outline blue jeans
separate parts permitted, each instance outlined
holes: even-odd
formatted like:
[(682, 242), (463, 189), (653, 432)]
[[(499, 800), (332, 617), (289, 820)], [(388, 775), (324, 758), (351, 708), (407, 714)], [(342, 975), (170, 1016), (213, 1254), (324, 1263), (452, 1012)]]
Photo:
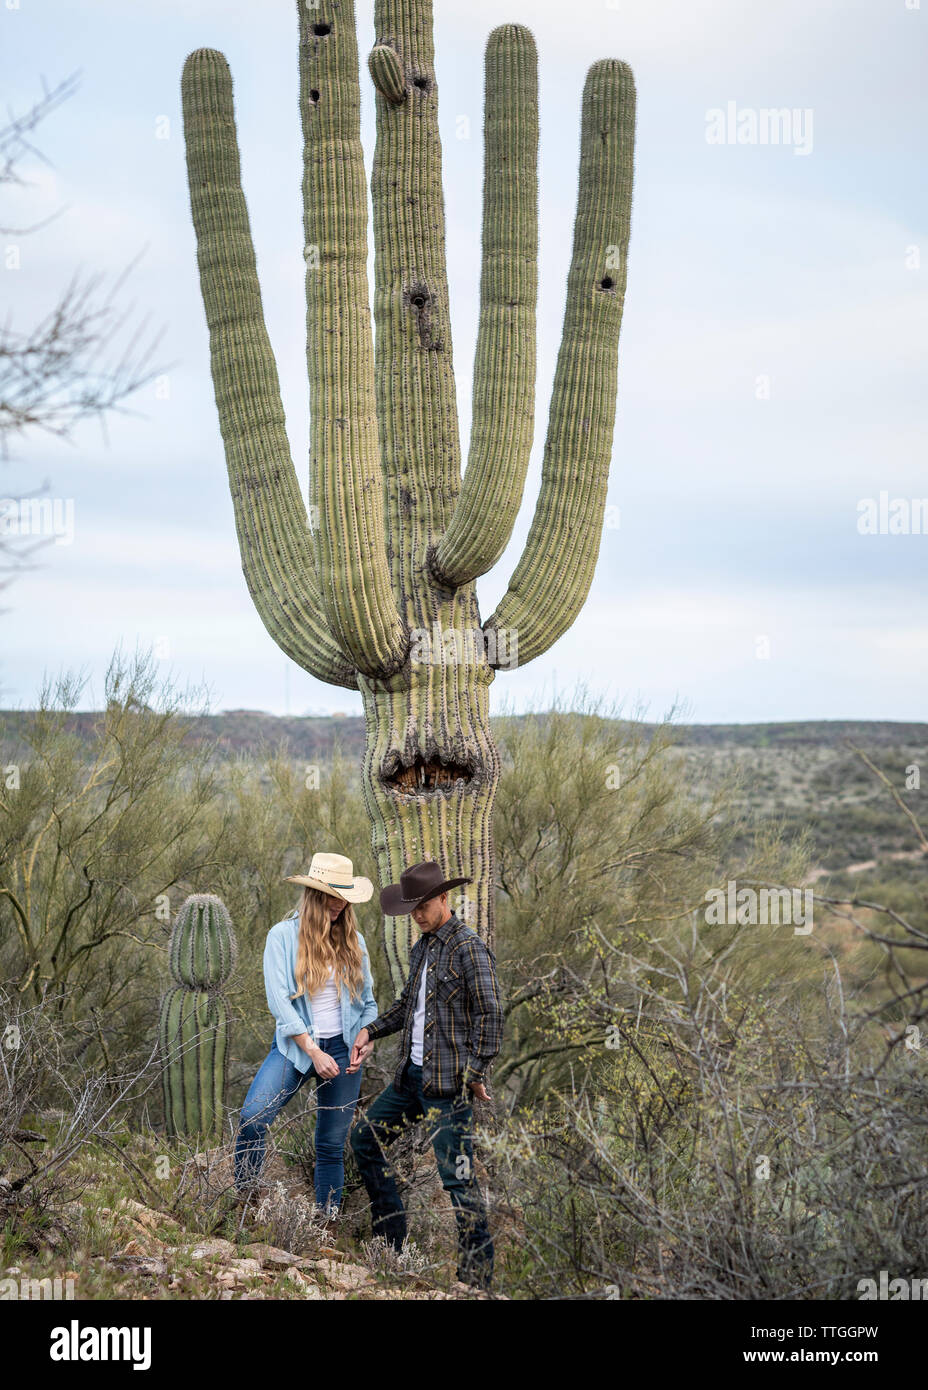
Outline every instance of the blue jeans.
[(317, 1076), (317, 1114), (315, 1133), (315, 1200), (321, 1208), (340, 1207), (344, 1182), (344, 1148), (360, 1091), (361, 1069), (351, 1075), (345, 1071), (351, 1056), (343, 1038), (338, 1036), (318, 1040), (319, 1047), (339, 1064), (340, 1072), (333, 1078), (322, 1080), (312, 1066), (304, 1074), (273, 1045), (251, 1084), (242, 1109), (234, 1148), (234, 1177), (236, 1190), (245, 1193), (260, 1175), (264, 1161), (267, 1130), (282, 1108), (311, 1076)]
[(454, 1207), (457, 1224), (459, 1254), (457, 1275), (464, 1282), (488, 1288), (492, 1277), (494, 1250), (487, 1222), (486, 1211), (474, 1171), (472, 1105), (463, 1097), (431, 1097), (422, 1093), (422, 1067), (408, 1062), (404, 1071), (402, 1089), (390, 1084), (374, 1101), (351, 1133), (351, 1145), (372, 1204), (372, 1234), (382, 1236), (398, 1250), (407, 1235), (405, 1210), (383, 1152), (408, 1123), (426, 1116), (442, 1184)]

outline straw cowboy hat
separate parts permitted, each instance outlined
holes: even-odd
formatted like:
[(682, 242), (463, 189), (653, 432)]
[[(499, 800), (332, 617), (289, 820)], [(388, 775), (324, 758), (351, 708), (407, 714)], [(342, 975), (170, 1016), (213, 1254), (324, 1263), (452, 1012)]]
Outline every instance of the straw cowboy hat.
[(401, 874), (399, 883), (386, 886), (380, 893), (381, 907), (385, 915), (402, 915), (410, 913), (423, 902), (453, 887), (472, 882), (471, 878), (464, 877), (446, 878), (443, 871), (435, 861), (424, 861), (413, 866)]
[(354, 875), (352, 861), (338, 854), (316, 853), (313, 857), (308, 873), (304, 875), (287, 876), (284, 880), (316, 889), (320, 892), (340, 897), (351, 903), (367, 902), (373, 896), (374, 884), (366, 877)]

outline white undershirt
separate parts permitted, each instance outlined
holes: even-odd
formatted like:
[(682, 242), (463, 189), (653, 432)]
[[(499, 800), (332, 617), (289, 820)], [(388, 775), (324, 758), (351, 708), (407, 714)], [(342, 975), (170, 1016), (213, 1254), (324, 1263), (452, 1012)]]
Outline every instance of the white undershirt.
[(421, 1066), (423, 1060), (424, 1032), (426, 1005), (426, 992), (428, 969), (428, 957), (426, 956), (421, 973), (421, 980), (416, 1008), (414, 1015), (412, 1037), (410, 1053), (410, 1060), (414, 1065)]
[(325, 985), (318, 991), (310, 996), (310, 1005), (316, 1041), (342, 1035), (342, 1018), (340, 997), (335, 981), (334, 970), (332, 970)]

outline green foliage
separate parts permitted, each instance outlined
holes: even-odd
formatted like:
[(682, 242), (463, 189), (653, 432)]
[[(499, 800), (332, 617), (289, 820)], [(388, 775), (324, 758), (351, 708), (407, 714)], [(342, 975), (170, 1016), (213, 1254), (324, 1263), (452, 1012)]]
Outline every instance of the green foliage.
[(17, 785), (0, 787), (0, 972), (28, 1002), (54, 995), (57, 1009), (85, 1034), (84, 1047), (104, 1066), (108, 1049), (120, 1057), (136, 1057), (150, 1017), (151, 998), (165, 936), (170, 890), (196, 877), (213, 860), (222, 825), (211, 813), (218, 785), (209, 743), (194, 741), (183, 715), (196, 709), (197, 692), (180, 693), (159, 677), (152, 657), (125, 659), (117, 652), (106, 675), (106, 709), (94, 717), (90, 743), (72, 729), (84, 682), (66, 674), (43, 687), (38, 708), (18, 730)]
[(729, 987), (750, 993), (818, 970), (789, 928), (709, 927), (704, 919), (707, 890), (733, 876), (799, 884), (807, 867), (808, 850), (801, 840), (789, 846), (773, 828), (755, 836), (750, 857), (740, 857), (735, 848), (739, 827), (725, 812), (733, 791), (731, 777), (718, 778), (713, 785), (695, 785), (671, 724), (646, 729), (579, 696), (573, 708), (500, 721), (498, 731), (503, 763), (497, 811), (498, 875), (500, 890), (498, 953), (507, 1002), (506, 1041), (494, 1076), (511, 1107), (535, 1102), (553, 1086), (602, 1065), (606, 1037), (638, 1005), (638, 993), (649, 980), (656, 993), (677, 998), (686, 985), (668, 964), (668, 951), (692, 940), (729, 963)]
[[(852, 1297), (855, 1277), (885, 1268), (904, 1278), (925, 1243), (924, 1066), (916, 1032), (928, 1015), (922, 859), (877, 858), (872, 869), (815, 880), (815, 930), (705, 920), (706, 891), (728, 882), (803, 885), (811, 877), (818, 846), (801, 828), (799, 781), (787, 815), (750, 816), (751, 760), (738, 780), (731, 756), (698, 761), (673, 724), (645, 725), (578, 695), (572, 707), (495, 721), (501, 771), (496, 806), (497, 954), (507, 1015), (504, 1048), (490, 1076), (495, 1111), (482, 1119), (477, 1158), (492, 1194), (502, 1290), (517, 1297)], [(311, 765), (284, 746), (232, 758), (188, 745), (192, 723), (150, 688), (146, 700), (111, 700), (88, 745), (50, 697), (23, 728), (35, 755), (22, 763), (21, 804), (5, 789), (3, 883), (17, 892), (38, 944), (39, 888), (49, 885), (56, 944), (39, 952), (37, 1000), (9, 895), (0, 899), (2, 960), (11, 986), (1, 1021), (21, 1025), (27, 1042), (8, 1053), (0, 1116), (0, 1178), (29, 1177), (30, 1150), (15, 1137), (20, 1129), (48, 1133), (48, 1152), (18, 1201), (1, 1211), (11, 1257), (66, 1232), (85, 1147), (101, 1142), (117, 1172), (123, 1156), (143, 1199), (218, 1221), (218, 1195), (228, 1182), (228, 1147), (183, 1140), (222, 1115), (221, 1062), (233, 1117), (273, 1035), (260, 968), (267, 929), (295, 906), (297, 891), (283, 880), (317, 849), (340, 850), (376, 880), (361, 779), (341, 756)], [(157, 904), (211, 891), (228, 904), (238, 940), (236, 975), (215, 994), (233, 952), (219, 912), (180, 910), (177, 926), (212, 933), (213, 950), (186, 934), (173, 950), (188, 979), (209, 989), (176, 988), (157, 1006), (172, 950)], [(275, 1134), (294, 1177), (311, 1162), (308, 1087)], [(137, 1146), (161, 1072), (145, 1065), (156, 1042), (177, 1054), (166, 1080), (165, 1126), (177, 1139), (152, 1134), (144, 1161)], [(394, 996), (373, 904), (359, 906), (381, 1008)], [(916, 856), (919, 833), (884, 786), (900, 851)], [(403, 1173), (432, 1171), (426, 1136), (396, 1151)], [(387, 1041), (365, 1067), (366, 1095), (390, 1076), (393, 1048)], [(411, 1209), (420, 1247), (441, 1222), (427, 1199)], [(817, 752), (815, 798), (842, 787)], [(118, 865), (124, 896), (112, 894), (105, 866)], [(154, 1155), (169, 1154), (172, 1172), (153, 1176)], [(894, 743), (880, 761), (893, 787)], [(795, 770), (779, 754), (778, 787)], [(843, 769), (843, 748), (828, 754)]]

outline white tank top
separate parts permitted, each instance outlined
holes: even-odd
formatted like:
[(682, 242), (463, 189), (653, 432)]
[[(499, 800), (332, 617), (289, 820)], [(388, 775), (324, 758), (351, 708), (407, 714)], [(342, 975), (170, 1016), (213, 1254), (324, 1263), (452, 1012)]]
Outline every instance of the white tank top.
[(335, 984), (334, 970), (329, 973), (327, 983), (318, 991), (310, 996), (310, 1005), (316, 1041), (342, 1035), (342, 1018), (340, 996)]

